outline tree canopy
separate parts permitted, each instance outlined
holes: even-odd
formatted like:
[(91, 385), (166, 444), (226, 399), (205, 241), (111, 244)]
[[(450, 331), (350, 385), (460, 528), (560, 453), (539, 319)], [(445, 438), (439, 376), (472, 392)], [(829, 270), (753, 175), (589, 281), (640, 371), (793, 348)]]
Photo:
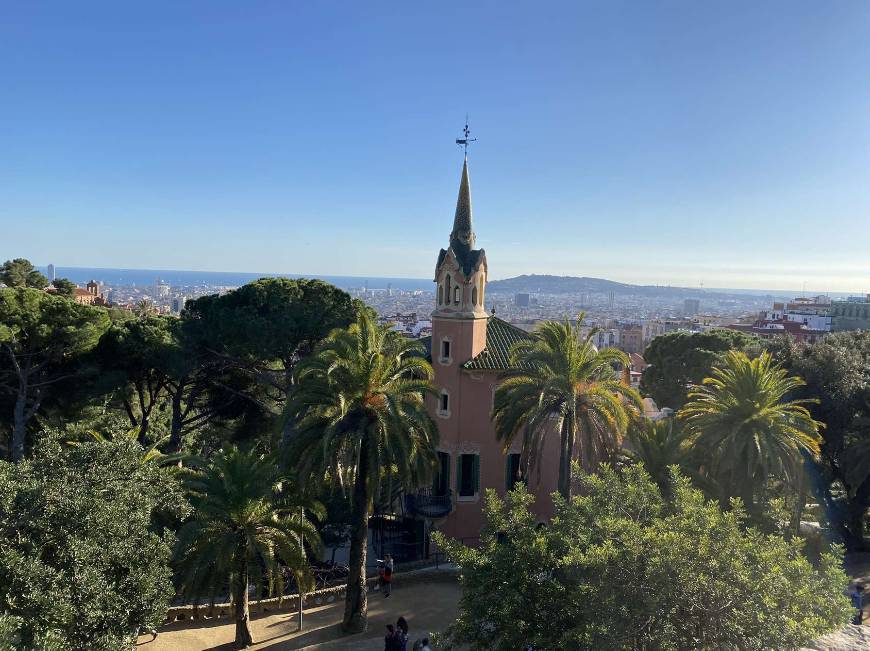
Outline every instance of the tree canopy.
[(315, 352), (298, 367), (292, 393), (286, 407), (286, 418), (295, 424), (286, 455), (295, 462), (301, 478), (340, 481), (352, 487), (350, 569), (348, 580), (343, 628), (350, 632), (364, 631), (367, 621), (367, 604), (365, 576), (368, 523), (375, 497), (390, 485), (412, 489), (429, 479), (435, 467), (438, 430), (425, 405), (424, 396), (434, 393), (431, 365), (420, 355), (420, 345), (377, 323), (368, 310), (359, 310), (356, 320), (349, 328), (334, 330)]
[(144, 460), (144, 451), (135, 441), (123, 436), (113, 440), (89, 441), (65, 448), (53, 438), (42, 443), (33, 457), (16, 464), (0, 461), (0, 611), (13, 618), (7, 621), (25, 649), (41, 648), (44, 641), (54, 641), (56, 651), (75, 651), (86, 648), (101, 651), (129, 649), (131, 636), (140, 625), (160, 626), (174, 592), (169, 564), (173, 534), (155, 530), (153, 517), (157, 511), (183, 516), (189, 508), (169, 470)]
[(57, 295), (69, 298), (74, 297), (74, 292), (77, 287), (75, 283), (65, 278), (58, 278), (50, 282), (53, 288), (54, 287)]
[(506, 372), (496, 390), (492, 415), (498, 437), (506, 452), (518, 436), (522, 437), (522, 463), (525, 469), (534, 469), (546, 436), (558, 435), (560, 443), (558, 491), (565, 497), (570, 496), (570, 465), (577, 455), (585, 468), (590, 469), (615, 454), (632, 416), (641, 413), (641, 400), (636, 391), (620, 380), (615, 370), (617, 364), (627, 369), (629, 362), (627, 354), (615, 348), (597, 350), (591, 340), (592, 334), (581, 335), (583, 315), (575, 323), (550, 321), (540, 325), (528, 340), (514, 344), (510, 352), (513, 369)]
[(463, 591), (457, 621), (445, 631), (443, 648), (451, 649), (466, 645), (474, 650), (512, 651), (519, 649), (629, 650), (738, 648), (748, 650), (793, 649), (848, 622), (850, 607), (842, 591), (848, 579), (840, 568), (841, 557), (826, 553), (815, 570), (802, 554), (799, 542), (745, 528), (742, 508), (725, 512), (675, 474), (672, 500), (666, 502), (640, 466), (631, 466), (621, 474), (603, 465), (598, 474), (579, 477), (578, 495), (569, 502), (557, 498), (556, 516), (548, 527), (538, 528), (530, 508), (533, 499), (522, 486), (501, 500), (490, 490), (485, 501), (486, 524), (477, 550), (437, 535), (438, 542), (459, 567)]
[(732, 350), (727, 352), (722, 360), (700, 386), (693, 387), (689, 394), (689, 401), (677, 415), (693, 435), (693, 443), (709, 455), (712, 473), (722, 490), (722, 502), (727, 505), (729, 498), (739, 496), (753, 515), (756, 495), (760, 487), (773, 475), (794, 487), (803, 475), (803, 454), (815, 459), (819, 453), (819, 431), (821, 424), (813, 419), (807, 407), (808, 400), (789, 400), (793, 391), (804, 384), (803, 380), (776, 365), (767, 352), (754, 359), (749, 359), (744, 353)]
[(810, 345), (803, 345), (784, 339), (773, 342), (770, 347), (773, 355), (791, 372), (804, 378), (805, 385), (794, 390), (795, 397), (816, 400), (808, 406), (813, 417), (826, 425), (822, 432), (821, 454), (818, 462), (808, 461), (820, 503), (825, 505), (827, 516), (849, 551), (863, 551), (867, 548), (864, 538), (866, 513), (870, 503), (870, 331), (832, 333), (820, 341)]
[(644, 358), (648, 365), (643, 372), (640, 389), (643, 394), (651, 396), (659, 407), (668, 407), (678, 411), (686, 401), (690, 385), (700, 384), (727, 350), (745, 350), (755, 345), (755, 340), (744, 333), (725, 329), (714, 329), (703, 333), (674, 332), (655, 337), (644, 351)]
[(110, 324), (106, 309), (82, 305), (37, 289), (17, 288), (13, 289), (0, 289), (0, 389), (11, 395), (14, 402), (12, 412), (0, 415), (0, 419), (12, 424), (11, 456), (16, 462), (23, 457), (27, 427), (34, 415), (38, 413), (57, 384), (73, 377), (75, 364), (83, 354), (93, 349)]
[(28, 287), (32, 288), (43, 289), (49, 284), (48, 279), (31, 264), (29, 260), (22, 258), (17, 258), (12, 260), (7, 260), (0, 268), (0, 281), (8, 287)]

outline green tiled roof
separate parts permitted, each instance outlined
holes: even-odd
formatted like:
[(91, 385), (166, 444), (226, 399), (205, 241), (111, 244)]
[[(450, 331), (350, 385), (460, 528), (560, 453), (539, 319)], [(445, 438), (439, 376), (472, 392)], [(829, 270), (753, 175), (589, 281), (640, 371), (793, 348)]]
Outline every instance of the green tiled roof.
[(486, 337), (486, 348), (476, 356), (463, 364), (461, 368), (476, 370), (508, 370), (511, 366), (509, 356), (509, 350), (514, 343), (531, 338), (529, 333), (496, 317), (488, 317)]

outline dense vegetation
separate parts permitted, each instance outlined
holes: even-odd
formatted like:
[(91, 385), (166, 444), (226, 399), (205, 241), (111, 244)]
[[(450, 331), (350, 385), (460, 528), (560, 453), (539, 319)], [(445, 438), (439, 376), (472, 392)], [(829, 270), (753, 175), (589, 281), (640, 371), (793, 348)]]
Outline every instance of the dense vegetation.
[(638, 465), (619, 473), (605, 467), (596, 475), (578, 475), (577, 498), (557, 500), (556, 515), (549, 527), (537, 528), (530, 507), (533, 498), (521, 486), (501, 500), (491, 491), (485, 503), (486, 524), (478, 550), (439, 536), (439, 542), (461, 569), (462, 594), (459, 619), (443, 635), (443, 648), (506, 651), (528, 648), (593, 650), (702, 649), (793, 649), (848, 621), (850, 609), (842, 590), (846, 580), (837, 554), (826, 554), (816, 570), (802, 555), (800, 543), (745, 527), (745, 516), (739, 506), (724, 512), (677, 474), (672, 477), (671, 499), (666, 499)]
[[(309, 562), (321, 552), (320, 540), (349, 541), (352, 553), (343, 627), (350, 632), (366, 628), (365, 545), (370, 513), (429, 481), (435, 468), (437, 429), (425, 406), (433, 372), (420, 347), (377, 323), (372, 313), (345, 293), (321, 281), (265, 278), (226, 294), (191, 301), (180, 318), (76, 304), (63, 282), (47, 293), (45, 279), (24, 259), (3, 266), (0, 293), (0, 536), (0, 641), (17, 649), (125, 649), (138, 627), (159, 625), (171, 600), (234, 600), (239, 647), (252, 643), (247, 614), (248, 585), (259, 595), (279, 594), (291, 584), (307, 586)], [(743, 630), (754, 648), (795, 644), (843, 622), (842, 575), (828, 555), (814, 571), (805, 562), (793, 537), (808, 501), (818, 500), (821, 520), (851, 552), (865, 547), (865, 515), (870, 502), (870, 334), (844, 332), (809, 347), (777, 342), (763, 355), (759, 343), (732, 333), (658, 338), (652, 345), (659, 369), (644, 375), (645, 391), (672, 396), (678, 417), (654, 423), (641, 417), (639, 397), (614, 368), (628, 363), (619, 351), (596, 350), (575, 323), (548, 323), (511, 354), (519, 371), (507, 374), (495, 398), (494, 420), (503, 443), (522, 437), (524, 472), (534, 470), (537, 451), (549, 436), (561, 443), (559, 516), (544, 531), (532, 529), (525, 492), (488, 500), (489, 529), (480, 553), (442, 541), (465, 569), (463, 616), (449, 635), (482, 648), (519, 648), (532, 642), (552, 648), (683, 648), (689, 634), (726, 646)], [(501, 611), (485, 599), (508, 596)], [(576, 459), (582, 463), (582, 480), (569, 470)], [(752, 582), (770, 589), (750, 594)], [(504, 593), (491, 581), (506, 580)]]

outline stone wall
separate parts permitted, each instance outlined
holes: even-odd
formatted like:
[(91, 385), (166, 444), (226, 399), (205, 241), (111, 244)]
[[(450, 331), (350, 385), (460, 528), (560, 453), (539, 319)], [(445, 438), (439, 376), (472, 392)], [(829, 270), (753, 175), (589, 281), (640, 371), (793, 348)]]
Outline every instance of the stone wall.
[[(195, 620), (233, 620), (233, 607), (231, 603), (220, 603), (213, 606), (205, 605), (194, 605), (176, 606), (169, 608), (164, 625)], [(456, 570), (447, 566), (436, 569), (430, 561), (402, 564), (402, 571), (394, 574), (394, 581), (403, 584), (436, 580), (456, 580)], [(261, 614), (297, 611), (299, 606), (299, 594), (250, 601), (250, 611), (252, 616)], [(306, 593), (303, 598), (303, 609), (316, 607), (345, 599), (346, 585), (342, 584)], [(368, 592), (373, 592), (377, 584), (378, 576), (369, 576), (366, 581)]]

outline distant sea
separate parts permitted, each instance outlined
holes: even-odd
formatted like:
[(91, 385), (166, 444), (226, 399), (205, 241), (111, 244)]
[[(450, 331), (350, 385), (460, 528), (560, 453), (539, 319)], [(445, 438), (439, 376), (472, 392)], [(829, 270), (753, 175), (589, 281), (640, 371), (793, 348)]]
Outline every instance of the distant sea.
[[(56, 266), (55, 271), (57, 277), (64, 277), (78, 284), (84, 284), (93, 280), (112, 286), (152, 286), (159, 280), (172, 286), (181, 287), (208, 286), (239, 286), (263, 277), (310, 278), (318, 278), (343, 289), (366, 288), (373, 290), (385, 289), (390, 285), (393, 289), (407, 291), (434, 291), (433, 281), (425, 279), (379, 277), (329, 276), (298, 274), (225, 272), (171, 270), (68, 267)], [(47, 275), (47, 266), (41, 266), (39, 270)]]

